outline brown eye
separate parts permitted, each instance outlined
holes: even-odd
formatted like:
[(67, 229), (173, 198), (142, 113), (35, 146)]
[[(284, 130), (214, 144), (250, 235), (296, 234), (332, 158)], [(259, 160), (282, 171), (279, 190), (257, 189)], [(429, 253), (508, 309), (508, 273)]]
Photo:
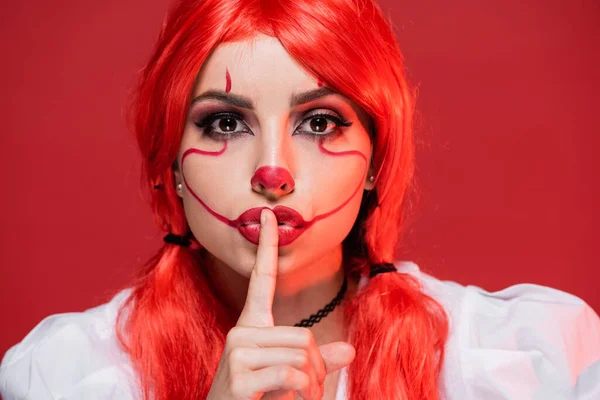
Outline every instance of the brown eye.
[(325, 118), (321, 117), (311, 118), (310, 125), (311, 129), (315, 132), (323, 132), (327, 129), (329, 121)]
[(301, 134), (308, 135), (309, 137), (323, 139), (334, 136), (341, 132), (341, 127), (348, 127), (352, 125), (352, 122), (348, 121), (337, 113), (334, 115), (329, 112), (324, 110), (323, 112), (306, 116), (298, 128), (294, 135)]
[(200, 121), (194, 123), (198, 128), (202, 129), (204, 135), (216, 140), (223, 140), (232, 139), (247, 134), (254, 136), (250, 129), (243, 121), (243, 117), (239, 114), (228, 112), (222, 112), (209, 115)]
[(233, 118), (227, 117), (225, 118), (221, 118), (219, 124), (219, 129), (224, 132), (230, 132), (235, 131), (236, 125), (237, 127), (237, 120)]

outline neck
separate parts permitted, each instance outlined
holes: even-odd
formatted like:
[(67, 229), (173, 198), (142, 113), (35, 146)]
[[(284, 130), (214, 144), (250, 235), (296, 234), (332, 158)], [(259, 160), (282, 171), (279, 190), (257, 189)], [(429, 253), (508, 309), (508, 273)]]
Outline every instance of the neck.
[[(342, 250), (341, 245), (318, 260), (313, 260), (305, 265), (293, 265), (285, 268), (285, 272), (279, 268), (272, 312), (276, 326), (293, 326), (326, 306), (338, 293), (343, 284), (344, 276), (344, 270), (342, 260)], [(231, 309), (237, 318), (241, 312), (245, 302), (249, 282), (249, 278), (244, 276), (208, 253), (206, 258), (209, 278), (219, 297), (227, 307)], [(343, 316), (344, 301), (320, 321), (309, 328), (312, 332), (318, 344), (326, 343), (339, 340), (346, 340), (345, 322)], [(343, 299), (348, 299), (355, 293), (356, 283), (348, 276), (348, 289)]]

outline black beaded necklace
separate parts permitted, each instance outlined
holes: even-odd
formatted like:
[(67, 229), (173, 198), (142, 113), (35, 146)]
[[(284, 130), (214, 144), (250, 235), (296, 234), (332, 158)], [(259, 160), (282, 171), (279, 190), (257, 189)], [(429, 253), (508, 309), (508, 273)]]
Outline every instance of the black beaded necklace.
[(338, 293), (331, 302), (327, 304), (324, 308), (320, 309), (316, 314), (312, 314), (308, 319), (304, 319), (299, 323), (297, 323), (293, 326), (302, 327), (308, 327), (312, 326), (316, 323), (320, 322), (320, 320), (326, 316), (335, 309), (336, 306), (340, 304), (344, 296), (347, 289), (347, 278), (348, 277), (344, 276), (344, 281), (341, 288)]
[[(344, 275), (344, 281), (338, 293), (334, 299), (323, 308), (319, 310), (316, 314), (312, 314), (308, 319), (303, 319), (300, 323), (296, 323), (295, 326), (300, 327), (310, 327), (317, 323), (335, 309), (336, 306), (340, 304), (347, 290), (347, 277)], [(383, 263), (381, 264), (376, 264), (371, 267), (369, 277), (372, 278), (377, 275), (383, 273), (397, 271), (393, 264), (389, 263)]]

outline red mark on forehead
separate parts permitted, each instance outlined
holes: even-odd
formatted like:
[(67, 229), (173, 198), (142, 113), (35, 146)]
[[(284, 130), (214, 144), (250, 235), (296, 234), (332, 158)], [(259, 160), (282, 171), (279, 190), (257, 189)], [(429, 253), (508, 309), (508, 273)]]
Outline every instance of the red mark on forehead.
[(230, 92), (231, 88), (231, 79), (230, 74), (227, 68), (226, 69), (226, 85), (225, 90), (228, 94)]

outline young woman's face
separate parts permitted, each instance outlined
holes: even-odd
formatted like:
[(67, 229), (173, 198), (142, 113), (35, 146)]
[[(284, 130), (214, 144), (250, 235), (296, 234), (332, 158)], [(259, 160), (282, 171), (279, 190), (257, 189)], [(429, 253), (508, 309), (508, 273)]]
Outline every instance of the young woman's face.
[[(273, 209), (280, 223), (279, 273), (284, 274), (327, 256), (340, 246), (356, 219), (364, 189), (373, 188), (368, 178), (370, 174), (371, 144), (368, 132), (368, 116), (352, 101), (328, 89), (302, 69), (287, 53), (276, 38), (260, 35), (252, 40), (220, 45), (203, 65), (196, 83), (178, 155), (177, 182), (183, 183), (182, 198), (187, 220), (196, 239), (215, 257), (245, 276), (249, 276), (255, 260), (260, 209), (266, 207)], [(329, 62), (325, 53), (322, 62)]]

